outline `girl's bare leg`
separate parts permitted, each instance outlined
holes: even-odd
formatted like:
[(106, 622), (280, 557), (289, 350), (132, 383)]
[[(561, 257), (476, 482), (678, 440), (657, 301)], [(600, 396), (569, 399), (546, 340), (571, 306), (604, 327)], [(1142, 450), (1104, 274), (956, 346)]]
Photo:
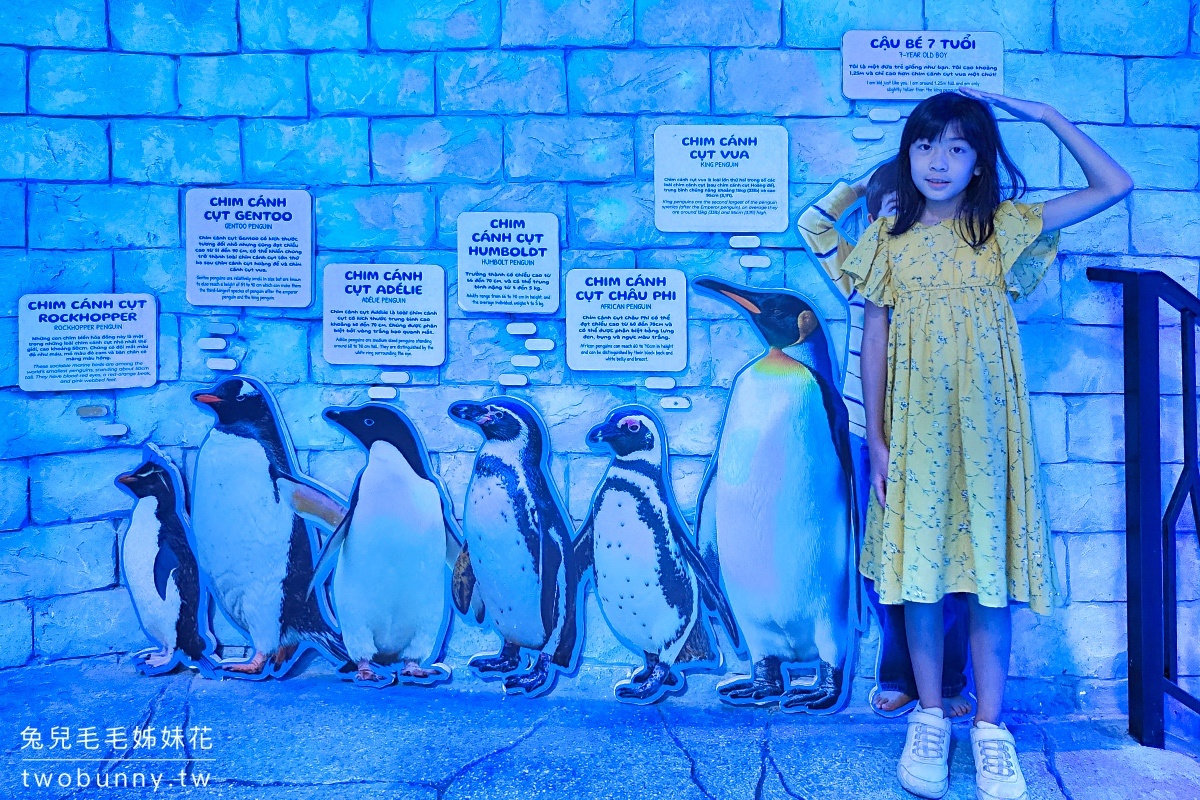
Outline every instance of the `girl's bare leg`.
[(911, 660), (921, 708), (929, 709), (943, 709), (942, 684), (944, 641), (945, 636), (942, 600), (935, 603), (905, 602), (905, 622)]
[(1010, 659), (1011, 643), (1011, 617), (1009, 607), (993, 608), (981, 605), (975, 595), (970, 595), (970, 644), (973, 663), (977, 698), (976, 720), (999, 725)]

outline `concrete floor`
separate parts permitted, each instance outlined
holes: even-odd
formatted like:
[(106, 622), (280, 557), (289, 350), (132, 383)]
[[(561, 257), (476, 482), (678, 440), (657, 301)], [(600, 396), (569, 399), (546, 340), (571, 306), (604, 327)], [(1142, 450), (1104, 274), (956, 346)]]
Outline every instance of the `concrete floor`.
[[(720, 800), (905, 798), (893, 774), (904, 735), (904, 722), (878, 719), (857, 696), (847, 711), (831, 717), (816, 718), (721, 706), (710, 700), (712, 688), (696, 678), (689, 694), (654, 707), (634, 707), (560, 694), (536, 700), (503, 696), (495, 687), (372, 690), (356, 687), (317, 665), (288, 680), (260, 683), (206, 681), (187, 673), (152, 679), (140, 677), (121, 659), (91, 659), (0, 672), (0, 798), (113, 798), (178, 797), (286, 800), (305, 798), (489, 798), (654, 798)], [(1200, 797), (1200, 763), (1187, 754), (1142, 748), (1124, 733), (1124, 720), (1011, 718), (1032, 800), (1067, 798), (1074, 800), (1195, 800)], [(955, 725), (950, 798), (967, 800), (975, 795), (967, 724)], [(105, 743), (108, 727), (155, 729), (155, 745), (119, 753)], [(71, 750), (50, 749), (52, 727), (70, 727)], [(78, 740), (80, 728), (95, 727), (99, 749), (87, 751)], [(40, 730), (44, 749), (21, 748), (26, 727)], [(185, 731), (182, 746), (163, 746), (162, 729)], [(143, 774), (147, 787), (117, 788), (121, 773), (130, 781)], [(36, 775), (51, 778), (50, 788), (36, 788)], [(35, 757), (103, 760), (35, 761)], [(193, 728), (204, 734), (189, 742)]]

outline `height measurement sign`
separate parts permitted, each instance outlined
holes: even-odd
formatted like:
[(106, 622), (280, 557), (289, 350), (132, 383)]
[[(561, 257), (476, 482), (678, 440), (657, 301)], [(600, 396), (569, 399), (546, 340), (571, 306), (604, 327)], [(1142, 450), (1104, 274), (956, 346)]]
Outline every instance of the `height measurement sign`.
[(1003, 71), (1004, 51), (1002, 35), (993, 32), (899, 31), (859, 31), (846, 31), (842, 41), (843, 94), (849, 99), (920, 100), (937, 93), (963, 87), (1003, 94)]
[(446, 290), (444, 269), (439, 266), (420, 264), (329, 264), (324, 269), (323, 292), (323, 356), (331, 364), (363, 364), (387, 366), (440, 366), (446, 359)]
[(655, 129), (654, 140), (655, 226), (663, 232), (737, 232), (747, 233), (782, 232), (788, 229), (788, 136), (785, 128), (777, 125), (663, 125)]
[(613, 371), (674, 372), (687, 367), (687, 281), (683, 271), (671, 269), (606, 269), (576, 268), (566, 274), (566, 330), (568, 367), (578, 371)]
[(553, 213), (465, 212), (458, 216), (458, 304), (463, 311), (519, 313), (555, 313), (559, 305), (560, 275), (559, 218)]
[(148, 294), (31, 294), (20, 298), (18, 322), (19, 353), (18, 357), (19, 385), (23, 391), (69, 391), (149, 387), (157, 382), (157, 307), (155, 298)]
[(306, 190), (195, 188), (186, 192), (187, 300), (195, 306), (306, 307), (312, 299), (312, 225), (311, 196)]

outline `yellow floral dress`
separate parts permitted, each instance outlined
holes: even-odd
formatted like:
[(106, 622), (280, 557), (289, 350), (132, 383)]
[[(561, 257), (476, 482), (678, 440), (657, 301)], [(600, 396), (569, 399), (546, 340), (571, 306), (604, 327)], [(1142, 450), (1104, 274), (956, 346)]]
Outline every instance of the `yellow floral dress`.
[(1011, 600), (1028, 603), (1036, 613), (1049, 613), (1054, 587), (1054, 569), (1017, 323), (1006, 291), (1019, 298), (1035, 289), (1057, 252), (1057, 235), (1042, 237), (1042, 205), (1005, 202), (995, 211), (995, 235), (977, 251), (962, 238), (953, 219), (934, 225), (917, 224), (897, 238), (886, 233), (894, 218), (880, 218), (867, 231), (842, 267), (865, 297), (876, 305), (892, 307), (884, 429), (891, 445), (885, 509), (872, 497), (860, 562), (861, 573), (874, 581), (882, 603), (935, 602), (951, 591), (976, 594), (982, 606), (1003, 607)]

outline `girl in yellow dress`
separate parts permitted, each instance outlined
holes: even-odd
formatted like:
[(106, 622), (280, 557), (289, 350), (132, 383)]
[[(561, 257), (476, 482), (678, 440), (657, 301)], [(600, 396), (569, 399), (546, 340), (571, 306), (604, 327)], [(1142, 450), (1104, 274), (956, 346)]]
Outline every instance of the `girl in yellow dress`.
[[(1088, 218), (1119, 201), (1133, 189), (1130, 177), (1111, 157), (1057, 111), (1047, 105), (964, 89), (931, 97), (916, 107), (904, 126), (898, 158), (897, 214), (875, 221), (842, 267), (867, 301), (861, 355), (873, 494), (859, 570), (874, 581), (883, 603), (904, 604), (908, 640), (920, 701), (911, 716), (897, 774), (903, 787), (918, 796), (940, 799), (947, 791), (950, 724), (942, 708), (943, 596), (961, 592), (968, 597), (977, 709), (972, 735), (978, 800), (1025, 800), (1027, 794), (1012, 738), (1000, 719), (1011, 644), (1010, 601), (1027, 602), (1035, 613), (1048, 614), (1053, 588), (1051, 549), (1016, 320), (1006, 293), (1020, 298), (1033, 290), (1056, 255), (1057, 230)], [(1041, 121), (1055, 133), (1082, 167), (1089, 187), (1042, 203), (1018, 203), (1026, 182), (1004, 149), (989, 103), (1022, 120)]]

